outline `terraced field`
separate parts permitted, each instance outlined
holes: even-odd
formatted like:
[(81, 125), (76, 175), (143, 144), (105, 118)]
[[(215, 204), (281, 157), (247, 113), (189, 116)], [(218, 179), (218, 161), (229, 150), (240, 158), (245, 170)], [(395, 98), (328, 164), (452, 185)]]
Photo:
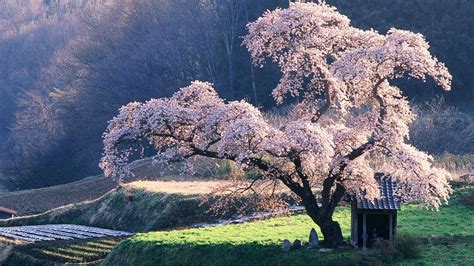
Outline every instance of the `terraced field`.
[(132, 235), (131, 233), (100, 228), (66, 224), (52, 224), (48, 225), (29, 226), (9, 227), (0, 227), (0, 253), (7, 253), (0, 261), (0, 265), (48, 265), (52, 263), (82, 263), (96, 261), (104, 258), (118, 243)]
[(102, 259), (119, 243), (125, 239), (124, 237), (114, 237), (112, 238), (91, 239), (85, 240), (65, 241), (43, 242), (24, 245), (17, 247), (14, 252), (5, 263), (7, 265), (14, 265), (28, 261), (32, 263), (44, 264), (47, 265), (47, 262), (64, 263), (84, 263), (97, 261)]
[(31, 243), (45, 241), (67, 240), (96, 238), (113, 237), (122, 237), (131, 236), (132, 234), (128, 232), (105, 229), (101, 228), (67, 224), (51, 224), (47, 225), (26, 226), (10, 227), (0, 227), (0, 236), (4, 238), (8, 241), (23, 242)]

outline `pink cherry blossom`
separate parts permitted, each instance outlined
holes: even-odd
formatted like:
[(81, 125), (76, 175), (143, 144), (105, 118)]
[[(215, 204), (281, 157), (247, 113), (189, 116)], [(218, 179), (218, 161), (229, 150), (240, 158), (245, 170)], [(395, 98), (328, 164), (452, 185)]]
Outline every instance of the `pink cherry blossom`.
[(381, 196), (373, 173), (380, 172), (397, 180), (400, 184), (398, 193), (406, 200), (416, 200), (436, 208), (448, 200), (451, 190), (448, 183), (449, 173), (432, 165), (433, 158), (406, 143), (409, 136), (409, 125), (415, 118), (408, 102), (399, 88), (390, 83), (393, 79), (408, 77), (423, 80), (430, 77), (445, 90), (450, 90), (451, 76), (446, 67), (430, 54), (428, 44), (422, 35), (394, 28), (384, 34), (371, 30), (362, 30), (352, 27), (349, 19), (334, 8), (323, 3), (292, 3), (289, 8), (269, 11), (257, 20), (248, 24), (249, 33), (242, 42), (248, 49), (255, 64), (262, 66), (268, 58), (279, 66), (283, 77), (272, 93), (276, 101), (281, 104), (287, 96), (299, 96), (301, 101), (294, 107), (287, 125), (274, 125), (255, 107), (244, 101), (225, 102), (218, 97), (211, 84), (197, 81), (166, 99), (153, 99), (144, 103), (131, 103), (121, 108), (119, 114), (111, 120), (104, 136), (104, 153), (100, 165), (106, 175), (119, 179), (131, 174), (127, 164), (134, 145), (147, 142), (157, 150), (155, 161), (171, 163), (198, 156), (231, 160), (246, 168), (253, 168), (260, 174), (244, 184), (268, 183), (285, 185), (299, 198), (310, 216), (321, 228), (330, 245), (337, 246), (342, 242), (339, 225), (331, 219), (334, 209), (345, 193), (363, 193), (369, 200)]

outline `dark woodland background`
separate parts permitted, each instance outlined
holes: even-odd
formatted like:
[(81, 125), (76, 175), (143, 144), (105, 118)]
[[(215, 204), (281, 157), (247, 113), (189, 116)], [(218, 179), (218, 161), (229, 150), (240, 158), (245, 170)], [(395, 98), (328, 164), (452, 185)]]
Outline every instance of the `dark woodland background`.
[[(116, 114), (119, 107), (131, 101), (138, 101), (168, 96), (181, 87), (196, 79), (212, 82), (222, 97), (228, 100), (245, 99), (267, 111), (274, 111), (276, 105), (270, 95), (280, 76), (277, 67), (270, 65), (262, 69), (255, 69), (245, 48), (241, 46), (241, 37), (247, 33), (244, 25), (260, 16), (265, 10), (287, 5), (286, 1), (266, 0), (142, 0), (138, 1), (86, 0), (1, 0), (0, 5), (0, 183), (11, 189), (39, 187), (69, 182), (100, 172), (97, 165), (102, 151), (101, 136), (109, 120)], [(327, 0), (352, 19), (353, 25), (366, 29), (373, 28), (382, 32), (394, 27), (424, 34), (431, 45), (431, 52), (447, 65), (453, 75), (453, 90), (446, 94), (431, 82), (405, 81), (399, 83), (416, 108), (419, 118), (413, 127), (412, 142), (417, 146), (434, 154), (474, 154), (474, 130), (473, 118), (474, 104), (474, 0)]]

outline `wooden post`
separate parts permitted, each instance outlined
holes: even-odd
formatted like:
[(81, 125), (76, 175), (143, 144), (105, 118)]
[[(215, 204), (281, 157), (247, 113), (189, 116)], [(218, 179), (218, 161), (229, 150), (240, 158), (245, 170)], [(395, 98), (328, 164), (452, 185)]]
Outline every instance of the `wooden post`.
[(363, 232), (362, 236), (363, 242), (363, 250), (366, 251), (367, 251), (367, 244), (368, 236), (366, 230), (366, 213), (363, 213)]
[(351, 206), (351, 232), (350, 241), (351, 245), (354, 245), (354, 208), (352, 203)]
[(393, 213), (390, 213), (389, 216), (389, 241), (392, 241), (393, 237)]
[(393, 236), (396, 236), (397, 232), (397, 211), (395, 211), (395, 213), (393, 215), (393, 233), (392, 231)]
[(353, 213), (353, 217), (354, 221), (352, 225), (353, 226), (353, 230), (352, 230), (354, 235), (353, 240), (353, 244), (354, 246), (358, 246), (359, 245), (358, 240), (358, 214), (356, 204), (354, 204), (353, 209), (354, 209)]

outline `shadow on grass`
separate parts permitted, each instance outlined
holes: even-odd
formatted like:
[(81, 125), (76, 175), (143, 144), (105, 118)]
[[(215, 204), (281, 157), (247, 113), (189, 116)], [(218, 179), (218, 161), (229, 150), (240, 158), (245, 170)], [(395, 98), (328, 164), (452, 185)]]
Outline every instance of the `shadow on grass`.
[(164, 245), (141, 242), (137, 242), (131, 243), (126, 241), (115, 249), (106, 259), (102, 265), (357, 265), (361, 260), (361, 253), (352, 248), (344, 247), (324, 254), (317, 249), (308, 249), (304, 247), (298, 250), (284, 251), (280, 246), (272, 245), (265, 245), (256, 243), (239, 245), (224, 244), (208, 245)]
[(74, 240), (55, 241), (51, 242), (47, 241), (29, 244), (19, 245), (14, 248), (14, 252), (2, 265), (47, 265), (57, 263), (82, 263), (94, 261), (102, 259), (121, 241), (125, 238), (102, 238), (100, 239)]

